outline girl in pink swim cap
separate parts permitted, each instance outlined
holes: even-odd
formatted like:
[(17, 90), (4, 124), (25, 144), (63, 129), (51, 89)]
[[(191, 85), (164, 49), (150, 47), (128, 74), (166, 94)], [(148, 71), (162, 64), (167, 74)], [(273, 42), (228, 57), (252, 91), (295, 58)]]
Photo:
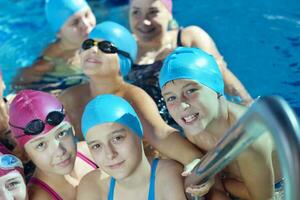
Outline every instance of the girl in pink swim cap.
[(7, 150), (5, 146), (0, 143), (0, 199), (8, 200), (12, 199), (17, 200), (26, 200), (28, 199), (27, 190), (24, 178), (23, 167), (22, 163), (21, 162), (17, 157), (13, 155)]
[[(73, 128), (69, 122), (62, 105), (55, 97), (47, 93), (33, 90), (23, 90), (16, 95), (9, 108), (9, 115), (10, 119), (9, 124), (12, 132), (20, 147), (24, 149), (28, 156), (36, 166), (34, 174), (29, 183), (29, 193), (31, 199), (75, 199), (76, 195), (76, 186), (81, 178), (84, 174), (79, 175), (74, 169), (75, 165), (85, 169), (86, 173), (94, 168), (76, 159), (77, 154), (77, 148), (73, 132)], [(74, 175), (70, 176), (71, 173), (75, 173)]]

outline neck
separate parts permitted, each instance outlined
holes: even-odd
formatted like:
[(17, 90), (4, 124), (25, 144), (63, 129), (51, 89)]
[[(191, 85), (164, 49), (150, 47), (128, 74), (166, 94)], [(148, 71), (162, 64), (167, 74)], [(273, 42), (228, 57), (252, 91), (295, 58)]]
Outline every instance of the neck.
[(116, 94), (121, 91), (121, 87), (122, 89), (125, 85), (126, 84), (121, 76), (111, 77), (106, 77), (108, 78), (102, 77), (100, 79), (98, 75), (98, 77), (94, 76), (95, 77), (90, 77), (90, 83), (89, 85), (92, 97), (94, 97), (101, 94)]
[(57, 43), (62, 50), (65, 51), (77, 51), (79, 48), (79, 46), (71, 43), (64, 40), (58, 40)]
[(66, 180), (64, 176), (65, 175), (53, 174), (54, 173), (49, 174), (49, 173), (47, 174), (43, 172), (43, 171), (38, 168), (37, 168), (34, 174), (34, 177), (36, 177), (45, 182), (49, 185), (53, 186), (58, 185), (65, 184), (69, 184)]
[(148, 186), (150, 183), (151, 170), (151, 166), (144, 153), (143, 151), (142, 158), (142, 159), (140, 163), (134, 171), (130, 176), (125, 178), (126, 179), (118, 180), (117, 179), (117, 184), (119, 188), (127, 189), (130, 190), (140, 188), (148, 188)]

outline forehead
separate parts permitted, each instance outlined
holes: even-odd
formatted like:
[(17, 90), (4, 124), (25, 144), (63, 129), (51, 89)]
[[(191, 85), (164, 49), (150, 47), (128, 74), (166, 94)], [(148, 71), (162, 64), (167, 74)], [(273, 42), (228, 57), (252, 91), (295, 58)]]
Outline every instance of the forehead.
[(22, 178), (22, 176), (17, 170), (13, 170), (15, 171), (12, 171), (5, 175), (0, 177), (0, 183), (3, 182), (4, 182), (10, 179), (18, 178)]
[(177, 80), (169, 81), (162, 89), (162, 91), (167, 91), (180, 90), (184, 88), (184, 87), (191, 86), (199, 86), (199, 87), (203, 85), (193, 80), (187, 79), (179, 79)]
[(89, 129), (87, 134), (86, 141), (88, 142), (94, 140), (104, 140), (108, 138), (111, 135), (118, 132), (118, 131), (123, 129), (124, 130), (129, 130), (124, 126), (122, 125), (117, 123), (109, 122), (110, 123), (106, 123), (98, 125), (97, 125)]

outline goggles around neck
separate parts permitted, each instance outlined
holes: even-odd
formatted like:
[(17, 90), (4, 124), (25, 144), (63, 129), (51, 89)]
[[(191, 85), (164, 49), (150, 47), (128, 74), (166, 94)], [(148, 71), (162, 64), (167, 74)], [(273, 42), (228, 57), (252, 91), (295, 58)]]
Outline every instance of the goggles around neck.
[(120, 50), (111, 43), (112, 42), (106, 41), (99, 41), (101, 42), (91, 39), (86, 39), (82, 44), (82, 48), (83, 50), (87, 50), (97, 45), (98, 49), (107, 54), (113, 54), (115, 53), (120, 54), (128, 58), (132, 61), (130, 54), (124, 51)]
[(18, 167), (23, 168), (22, 162), (15, 156), (10, 154), (3, 154), (5, 155), (0, 155), (0, 169), (6, 170), (10, 170), (15, 168)]
[(43, 120), (39, 119), (35, 119), (29, 122), (24, 128), (22, 127), (16, 126), (12, 124), (9, 121), (9, 125), (12, 127), (20, 129), (24, 131), (24, 135), (20, 135), (15, 138), (19, 138), (28, 135), (37, 135), (43, 132), (45, 128), (45, 125), (46, 123), (52, 126), (56, 126), (60, 124), (64, 119), (65, 117), (64, 109), (62, 106), (61, 111), (55, 111), (49, 112), (47, 116), (46, 115), (45, 123)]

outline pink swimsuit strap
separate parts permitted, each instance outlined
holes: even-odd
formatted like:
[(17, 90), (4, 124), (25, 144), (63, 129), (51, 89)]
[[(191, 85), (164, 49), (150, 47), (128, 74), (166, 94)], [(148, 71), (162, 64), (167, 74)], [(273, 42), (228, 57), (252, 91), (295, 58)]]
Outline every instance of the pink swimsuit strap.
[(95, 163), (86, 156), (83, 154), (79, 152), (77, 152), (77, 157), (79, 157), (80, 158), (88, 164), (95, 169), (99, 168), (98, 167), (96, 163)]
[(31, 177), (29, 181), (29, 184), (33, 184), (38, 186), (48, 193), (52, 196), (54, 200), (63, 200), (50, 186), (41, 180), (37, 178), (33, 177)]

